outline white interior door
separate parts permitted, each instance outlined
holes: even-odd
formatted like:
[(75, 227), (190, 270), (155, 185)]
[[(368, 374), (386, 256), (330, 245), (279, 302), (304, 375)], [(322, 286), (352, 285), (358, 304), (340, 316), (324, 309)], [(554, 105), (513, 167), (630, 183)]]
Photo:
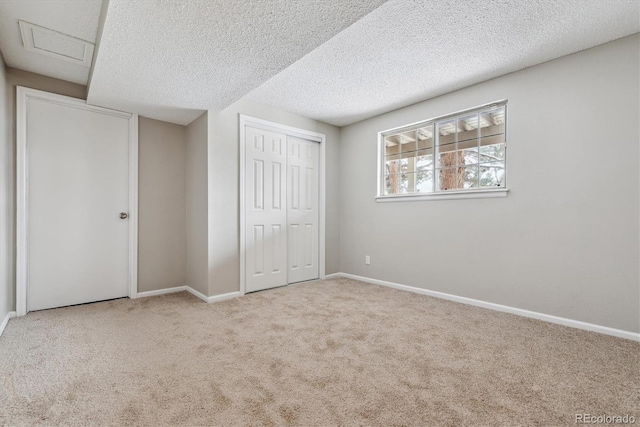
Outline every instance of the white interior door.
[(286, 285), (287, 279), (286, 257), (287, 253), (286, 224), (286, 135), (246, 126), (245, 131), (245, 207), (246, 211), (245, 234), (245, 244), (246, 256), (245, 273), (246, 293)]
[(288, 156), (287, 221), (288, 249), (288, 283), (295, 283), (319, 278), (318, 242), (319, 228), (319, 143), (296, 137), (287, 136)]
[(27, 310), (37, 310), (128, 296), (129, 246), (129, 219), (120, 217), (120, 213), (129, 214), (129, 119), (32, 97), (28, 102), (27, 111), (26, 155), (28, 159), (27, 179), (28, 193), (28, 269)]

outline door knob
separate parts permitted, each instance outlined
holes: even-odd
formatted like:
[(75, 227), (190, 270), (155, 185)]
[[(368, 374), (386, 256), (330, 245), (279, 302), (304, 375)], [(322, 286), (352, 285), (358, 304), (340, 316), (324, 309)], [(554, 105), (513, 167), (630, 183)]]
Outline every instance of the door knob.
[(128, 214), (124, 212), (121, 212), (119, 215), (120, 219), (126, 219), (128, 218)]

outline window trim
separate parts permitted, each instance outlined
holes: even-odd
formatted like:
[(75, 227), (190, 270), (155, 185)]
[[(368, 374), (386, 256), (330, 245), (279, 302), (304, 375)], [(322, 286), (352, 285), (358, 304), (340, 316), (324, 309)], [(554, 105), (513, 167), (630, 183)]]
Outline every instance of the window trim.
[[(385, 135), (392, 133), (399, 133), (430, 124), (435, 126), (436, 122), (441, 121), (475, 111), (492, 107), (505, 106), (505, 149), (508, 144), (508, 110), (506, 107), (509, 99), (502, 99), (453, 112), (408, 124), (388, 129), (378, 132), (377, 155), (377, 187), (375, 201), (380, 202), (411, 201), (428, 200), (438, 200), (472, 198), (483, 198), (506, 197), (509, 190), (507, 186), (500, 188), (493, 188), (464, 190), (438, 191), (430, 193), (418, 193), (398, 194), (384, 195), (385, 184), (384, 167), (384, 141)], [(507, 168), (507, 154), (505, 151), (505, 184), (507, 184), (506, 178)]]
[(492, 198), (506, 197), (509, 190), (508, 188), (489, 188), (485, 189), (452, 191), (446, 191), (431, 193), (419, 193), (399, 194), (378, 196), (374, 197), (377, 202), (420, 201), (446, 200), (461, 199)]

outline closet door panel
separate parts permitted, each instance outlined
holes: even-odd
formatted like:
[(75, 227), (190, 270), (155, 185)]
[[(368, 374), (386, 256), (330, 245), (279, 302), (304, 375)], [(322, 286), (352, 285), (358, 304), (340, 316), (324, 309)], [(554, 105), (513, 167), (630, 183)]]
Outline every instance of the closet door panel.
[(288, 135), (287, 140), (288, 161), (287, 194), (288, 262), (288, 283), (295, 283), (319, 278), (318, 246), (319, 232), (319, 143)]
[(247, 126), (245, 134), (245, 204), (246, 208), (245, 239), (246, 262), (245, 266), (246, 292), (251, 292), (287, 285), (287, 253), (285, 196), (287, 193), (286, 172), (286, 135), (254, 128)]

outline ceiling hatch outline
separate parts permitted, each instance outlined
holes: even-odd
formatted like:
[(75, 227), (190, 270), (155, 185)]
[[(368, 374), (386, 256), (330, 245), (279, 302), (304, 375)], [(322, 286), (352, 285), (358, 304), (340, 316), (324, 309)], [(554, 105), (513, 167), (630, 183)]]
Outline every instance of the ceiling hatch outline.
[(24, 48), (28, 51), (37, 53), (86, 67), (91, 67), (95, 44), (57, 31), (43, 27), (22, 20), (18, 20)]

